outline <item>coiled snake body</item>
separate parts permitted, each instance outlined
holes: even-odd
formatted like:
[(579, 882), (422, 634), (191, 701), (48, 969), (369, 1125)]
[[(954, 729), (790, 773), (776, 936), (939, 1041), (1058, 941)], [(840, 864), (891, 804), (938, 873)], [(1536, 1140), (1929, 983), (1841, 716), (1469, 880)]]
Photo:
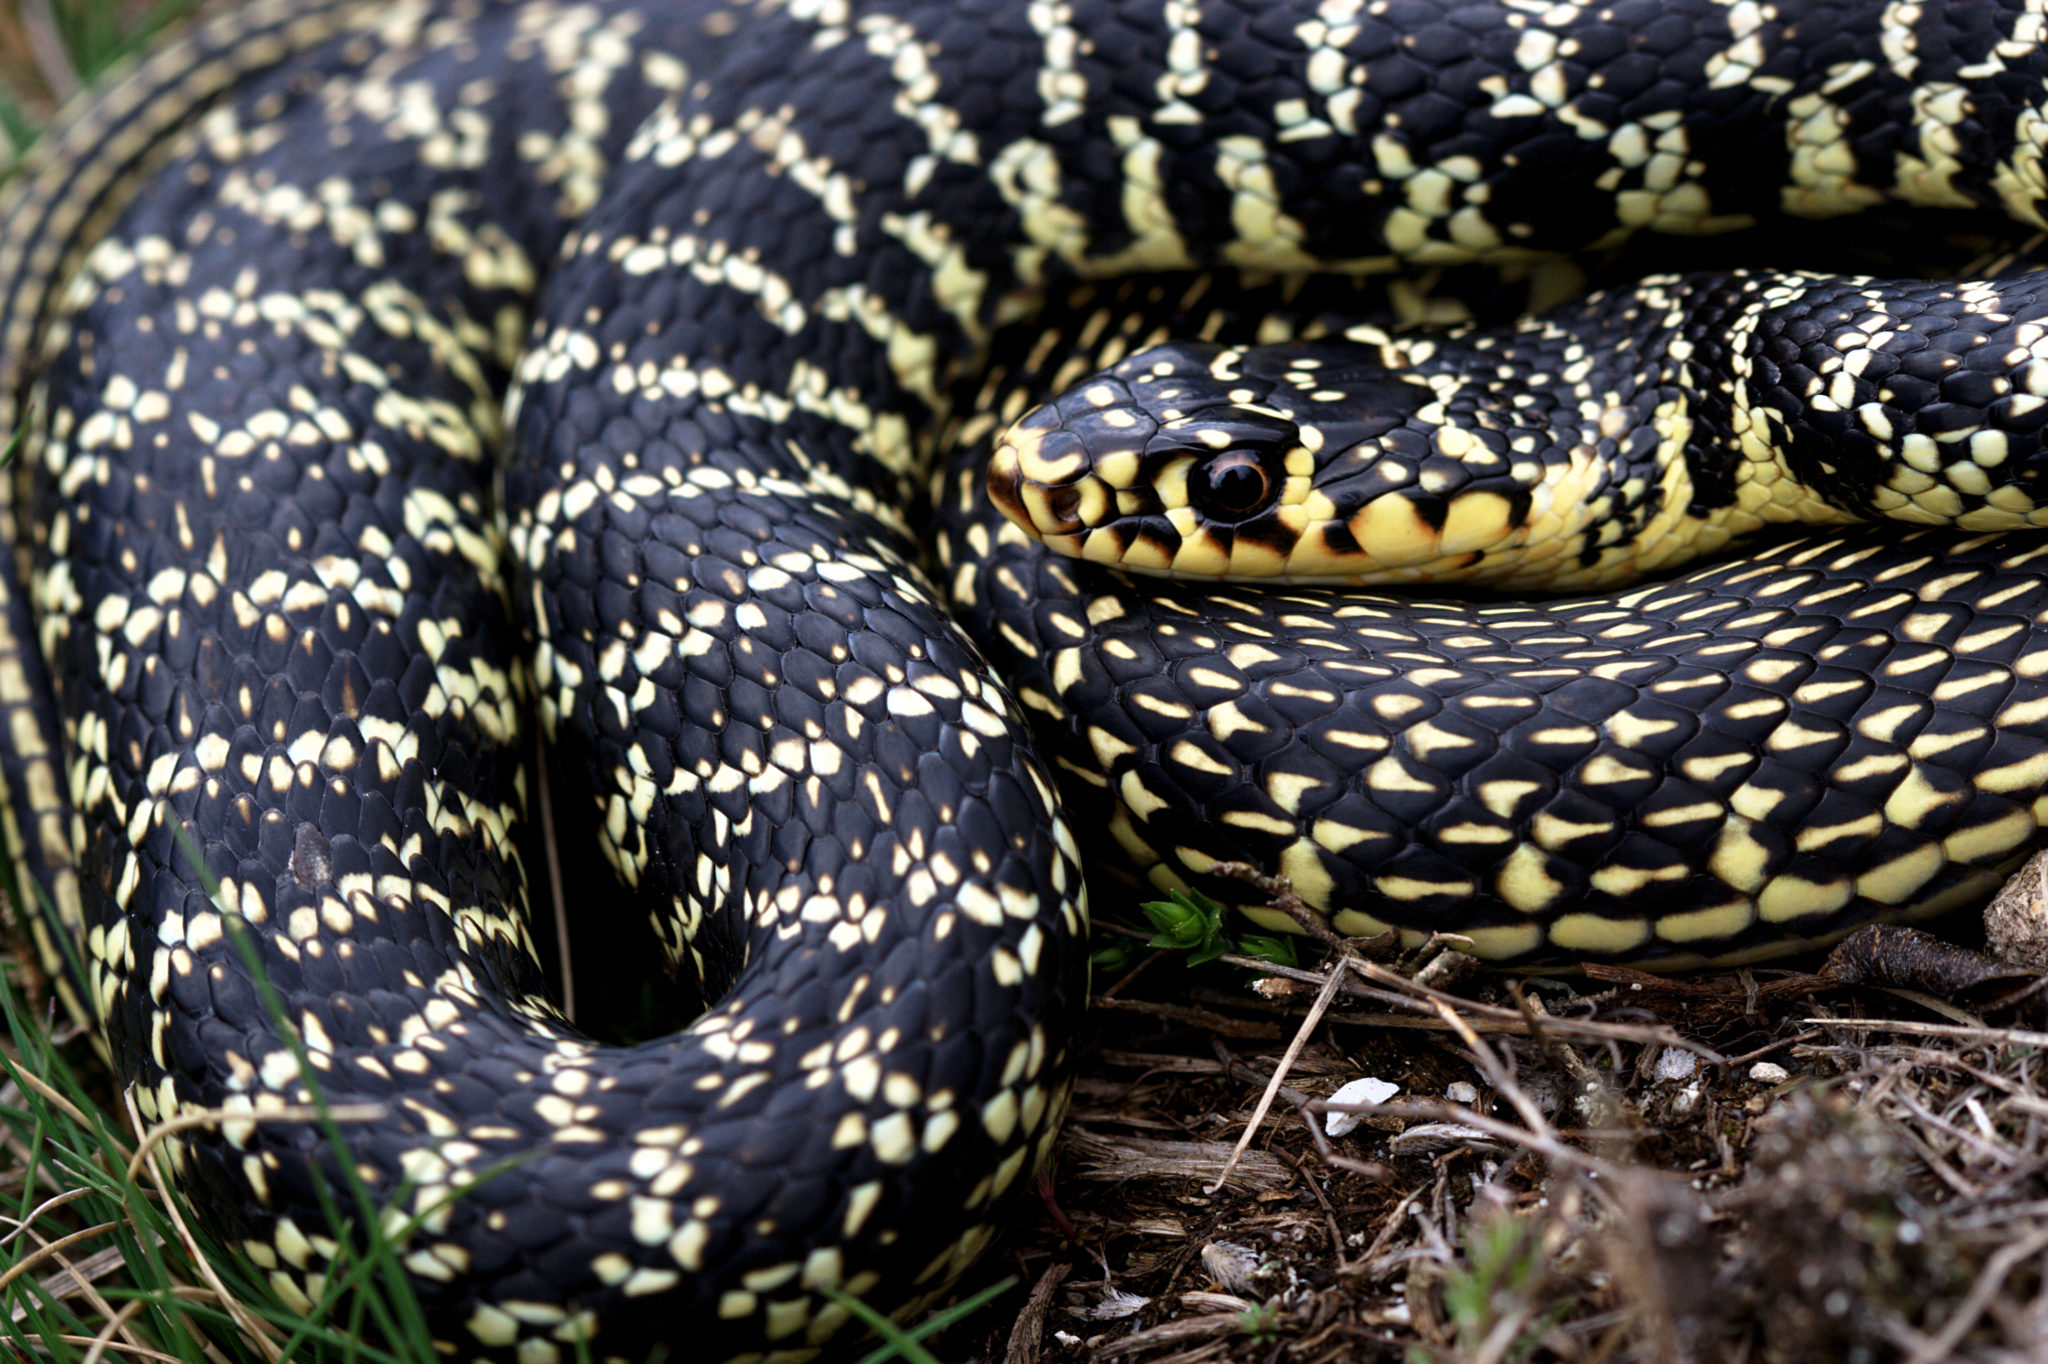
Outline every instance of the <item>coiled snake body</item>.
[[(318, 1299), (334, 1252), (320, 1197), (353, 1176), (418, 1219), (401, 1256), (451, 1357), (637, 1359), (664, 1343), (707, 1357), (801, 1357), (847, 1321), (830, 1288), (913, 1313), (987, 1242), (992, 1210), (1046, 1152), (1064, 1100), (1085, 913), (1077, 852), (1025, 723), (1037, 711), (1071, 791), (1166, 885), (1238, 855), (1279, 870), (1341, 926), (1457, 930), (1493, 956), (1721, 957), (1974, 895), (2035, 837), (2048, 770), (2048, 628), (2031, 517), (2042, 329), (2011, 293), (1951, 290), (1898, 374), (1932, 386), (1939, 460), (1877, 424), (1907, 385), (1831, 330), (1772, 331), (1773, 300), (1732, 291), (1745, 413), (1858, 410), (1865, 456), (1919, 471), (1866, 480), (1960, 531), (1841, 531), (1628, 595), (1547, 606), (1412, 604), (1303, 589), (1161, 589), (1056, 559), (993, 513), (979, 467), (996, 428), (1094, 365), (1121, 361), (1187, 298), (1133, 288), (1133, 313), (1015, 349), (1001, 385), (978, 374), (990, 338), (1080, 276), (1217, 266), (1267, 273), (1531, 259), (1626, 237), (1897, 202), (2042, 214), (2042, 21), (2026, 6), (1371, 3), (421, 3), (258, 6), (202, 29), (84, 112), (12, 198), (0, 254), (9, 420), (28, 415), (0, 604), (8, 811), (40, 949), (151, 1121), (217, 1108), (227, 1120), (171, 1142), (183, 1188), (289, 1303)], [(599, 1047), (559, 1017), (530, 954), (517, 836), (533, 796), (518, 764), (533, 716), (596, 789), (601, 843), (623, 886), (573, 895), (652, 911), (676, 970), (719, 1001), (677, 1039)], [(1583, 432), (1526, 455), (1527, 479), (1450, 519), (1446, 475), (1493, 446), (1448, 390), (1408, 459), (1433, 547), (1485, 508), (1508, 534), (1608, 487), (1542, 472), (1643, 445), (1577, 352), (1524, 379)], [(1776, 498), (1762, 461), (1716, 476), (1664, 436), (1658, 479), (1619, 478), (1606, 498), (1631, 528)], [(926, 578), (913, 519), (945, 415), (964, 464), (944, 477)], [(380, 1108), (347, 1130), (347, 1168), (313, 1124), (259, 1117), (321, 1099)], [(2003, 359), (1981, 393), (1943, 376), (1980, 370), (1939, 338), (1982, 335)], [(1552, 554), (1590, 571), (1611, 533), (1573, 522)], [(1015, 704), (946, 603), (1017, 688)]]

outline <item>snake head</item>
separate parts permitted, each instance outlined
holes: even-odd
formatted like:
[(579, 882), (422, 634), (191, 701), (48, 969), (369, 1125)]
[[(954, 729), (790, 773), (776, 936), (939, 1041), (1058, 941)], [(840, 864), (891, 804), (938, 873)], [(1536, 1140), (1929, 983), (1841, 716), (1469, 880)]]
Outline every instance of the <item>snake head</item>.
[(1235, 349), (1205, 344), (1176, 344), (1151, 348), (1081, 383), (1018, 420), (998, 442), (987, 474), (990, 496), (1014, 523), (1061, 554), (1146, 573), (1200, 576), (1269, 576), (1280, 571), (1297, 536), (1314, 461), (1291, 417), (1260, 402), (1269, 386), (1234, 373)]
[[(998, 442), (987, 477), (992, 499), (1019, 527), (1061, 555), (1154, 575), (1310, 584), (1592, 582), (1639, 550), (1615, 509), (1648, 517), (1664, 504), (1663, 483), (1684, 461), (1643, 462), (1664, 439), (1627, 408), (1587, 417), (1575, 407), (1561, 415), (1542, 376), (1514, 383), (1522, 368), (1551, 364), (1548, 351), (1519, 358), (1456, 335), (1388, 334), (1356, 327), (1345, 338), (1258, 346), (1173, 343), (1138, 352), (1025, 415)], [(1596, 441), (1610, 439), (1611, 416), (1637, 452), (1632, 462), (1595, 459)]]

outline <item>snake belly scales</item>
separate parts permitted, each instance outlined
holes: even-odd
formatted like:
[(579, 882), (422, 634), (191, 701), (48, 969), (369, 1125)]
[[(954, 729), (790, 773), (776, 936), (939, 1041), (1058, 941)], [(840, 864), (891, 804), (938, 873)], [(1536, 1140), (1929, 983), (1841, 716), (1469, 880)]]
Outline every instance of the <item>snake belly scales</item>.
[[(1738, 960), (1984, 894), (2048, 819), (2048, 542), (2031, 535), (2048, 379), (2048, 321), (2026, 279), (1940, 287), (1763, 275), (1653, 285), (1490, 341), (1361, 335), (1387, 372), (1316, 381), (1323, 350), (1134, 352), (1205, 315), (1201, 284), (1114, 286), (984, 370), (990, 340), (1087, 278), (1206, 268), (1280, 275), (1534, 261), (1622, 240), (1901, 204), (2043, 218), (2048, 16), (2030, 4), (1141, 0), (415, 3), (260, 4), (195, 29), (81, 111), (13, 191), (0, 244), (6, 421), (26, 431), (0, 523), (0, 675), (10, 839), (36, 944), (71, 1008), (95, 1023), (145, 1122), (221, 1109), (165, 1145), (188, 1198), (288, 1304), (318, 1299), (336, 1248), (318, 1196), (353, 1175), (415, 1216), (401, 1259), (451, 1359), (799, 1358), (853, 1334), (835, 1288), (905, 1316), (942, 1293), (1051, 1145), (1084, 985), (1081, 857), (1053, 788), (1164, 885), (1207, 885), (1222, 858), (1276, 870), (1342, 930), (1454, 931), (1497, 959)], [(1054, 408), (1094, 490), (1038, 498), (1056, 517), (1172, 484), (1146, 451), (1214, 448), (1158, 390), (1162, 362), (1220, 406), (1193, 426), (1279, 422), (1278, 475), (1301, 498), (1310, 441), (1383, 445), (1387, 485), (1309, 531), (1347, 575), (1392, 527), (1391, 576), (1435, 553), (1470, 577), (1536, 575), (1471, 547), (1475, 525), (1509, 534), (1568, 583), (1702, 553), (1799, 505), (1941, 524), (1825, 529), (1665, 582), (1543, 604), (1414, 600), (1321, 588), (1162, 584), (1058, 556), (998, 514), (981, 473), (1002, 426), (1102, 364), (1122, 387)], [(562, 1019), (532, 957), (517, 839), (536, 797), (520, 763), (537, 728), (595, 788), (600, 843), (622, 884), (571, 896), (651, 912), (677, 975), (717, 1002), (677, 1038), (599, 1046)], [(1163, 526), (1158, 507), (1082, 557), (1271, 559), (1277, 536)], [(314, 1124), (257, 1117), (313, 1098), (296, 1046), (326, 1102), (377, 1107), (347, 1129), (347, 1171)], [(1059, 477), (1080, 466), (1036, 418), (1004, 447)], [(1681, 551), (1633, 549), (1652, 526), (1684, 532)]]

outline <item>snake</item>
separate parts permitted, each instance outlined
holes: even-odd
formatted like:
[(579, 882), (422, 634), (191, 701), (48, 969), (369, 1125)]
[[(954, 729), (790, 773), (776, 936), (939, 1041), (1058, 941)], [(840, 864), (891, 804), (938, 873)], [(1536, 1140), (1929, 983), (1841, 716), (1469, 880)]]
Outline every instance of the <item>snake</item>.
[[(1046, 1160), (1070, 1094), (1086, 978), (1084, 848), (1106, 840), (1155, 886), (1229, 888), (1223, 861), (1263, 866), (1341, 932), (1445, 933), (1502, 962), (1735, 960), (1975, 896), (2031, 844), (2048, 809), (2048, 587), (2034, 525), (2045, 329), (2026, 280), (1920, 285), (1777, 273), (1645, 282), (1499, 331), (1411, 332), (1314, 316), (1324, 281), (1476, 267), (1512, 280), (1628, 241), (1900, 206), (2042, 220), (2043, 18), (2033, 4), (1466, 0), (585, 0), (260, 0), (179, 35), (73, 113), (9, 191), (0, 238), (0, 402), (20, 441), (0, 505), (0, 689), (7, 819), (24, 923), (59, 998), (92, 1032), (203, 1230), (296, 1315), (322, 1311), (364, 1221), (379, 1220), (440, 1354), (459, 1360), (803, 1359), (851, 1345), (859, 1305), (908, 1321), (948, 1291)], [(676, 1036), (607, 1042), (580, 1031), (545, 983), (526, 909), (543, 739), (613, 878), (564, 885), (568, 909), (641, 920), (680, 997), (707, 1004)], [(1362, 591), (1438, 560), (1471, 583), (1583, 589), (1554, 602)], [(1754, 537), (1793, 512), (1919, 521)], [(1226, 568), (1275, 582), (1146, 581)]]

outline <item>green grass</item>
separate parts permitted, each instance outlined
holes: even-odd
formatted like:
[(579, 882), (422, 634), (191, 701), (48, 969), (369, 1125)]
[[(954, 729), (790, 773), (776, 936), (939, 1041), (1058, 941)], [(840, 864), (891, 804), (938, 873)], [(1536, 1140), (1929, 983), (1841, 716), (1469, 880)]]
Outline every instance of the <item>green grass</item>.
[(324, 1295), (309, 1311), (296, 1311), (276, 1301), (248, 1262), (226, 1252), (164, 1197), (163, 1129), (137, 1142), (130, 1132), (144, 1129), (128, 1095), (126, 1128), (111, 1121), (93, 1088), (104, 1078), (76, 1067), (40, 1021), (25, 1015), (18, 991), (0, 978), (0, 1005), (12, 1043), (0, 1056), (0, 1137), (9, 1158), (0, 1179), (5, 1244), (0, 1246), (0, 1338), (23, 1344), (39, 1340), (38, 1355), (64, 1362), (107, 1356), (201, 1361), (294, 1359), (375, 1363), (434, 1359), (430, 1342), (416, 1337), (397, 1349), (380, 1349), (363, 1340), (365, 1325), (389, 1312), (374, 1290), (372, 1271), (384, 1268), (382, 1256), (344, 1250)]
[(76, 92), (94, 87), (117, 65), (147, 47), (156, 36), (194, 7), (196, 0), (20, 0), (0, 11), (0, 38), (18, 60), (0, 85), (0, 168), (11, 169), (12, 161), (36, 139), (56, 105)]
[[(1446, 1269), (1442, 1287), (1443, 1308), (1457, 1340), (1456, 1359), (1482, 1357), (1515, 1364), (1531, 1355), (1568, 1306), (1568, 1301), (1546, 1301), (1559, 1295), (1546, 1293), (1546, 1223), (1496, 1207), (1480, 1207), (1465, 1225), (1463, 1255)], [(1420, 1347), (1409, 1347), (1409, 1364), (1431, 1364), (1431, 1352)]]

